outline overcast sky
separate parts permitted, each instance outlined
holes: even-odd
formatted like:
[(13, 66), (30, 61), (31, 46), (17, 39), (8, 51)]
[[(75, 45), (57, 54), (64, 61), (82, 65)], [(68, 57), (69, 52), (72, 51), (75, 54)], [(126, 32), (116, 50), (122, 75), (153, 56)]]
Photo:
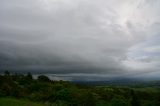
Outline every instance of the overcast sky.
[(148, 79), (149, 78), (160, 78), (160, 4), (160, 0), (0, 0), (0, 68), (1, 72), (7, 69), (12, 71), (31, 72), (45, 74), (55, 74), (57, 79), (73, 80), (77, 78), (104, 80), (111, 77), (132, 77), (137, 78), (139, 77)]

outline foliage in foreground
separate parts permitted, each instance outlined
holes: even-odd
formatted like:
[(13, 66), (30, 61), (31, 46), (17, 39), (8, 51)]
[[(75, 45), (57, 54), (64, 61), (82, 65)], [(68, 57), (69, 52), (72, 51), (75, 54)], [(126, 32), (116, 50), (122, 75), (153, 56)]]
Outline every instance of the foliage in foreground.
[[(21, 100), (23, 102), (9, 99), (10, 103), (14, 104), (17, 106), (16, 103), (20, 103), (20, 106), (29, 106), (28, 105), (24, 105), (28, 102), (24, 102), (22, 99), (28, 100), (29, 101), (38, 102), (42, 104), (43, 104), (43, 106), (160, 106), (160, 89), (157, 87), (132, 87), (104, 86), (96, 86), (78, 85), (63, 81), (52, 81), (46, 76), (42, 75), (37, 78), (38, 79), (33, 79), (31, 74), (29, 72), (27, 75), (23, 75), (15, 74), (10, 75), (10, 73), (6, 71), (4, 75), (0, 75), (0, 106), (13, 106), (15, 105), (6, 105), (1, 103), (6, 103), (3, 101), (8, 101), (3, 97), (13, 97)], [(35, 104), (33, 105), (29, 105), (30, 106), (41, 106), (40, 104)]]
[(0, 106), (44, 106), (44, 104), (34, 103), (30, 101), (26, 100), (21, 100), (10, 98), (0, 98)]

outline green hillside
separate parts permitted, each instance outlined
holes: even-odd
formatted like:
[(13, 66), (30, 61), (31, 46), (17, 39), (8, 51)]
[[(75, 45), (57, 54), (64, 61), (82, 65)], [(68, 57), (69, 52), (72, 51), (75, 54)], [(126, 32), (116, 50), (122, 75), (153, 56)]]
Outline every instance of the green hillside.
[[(159, 86), (115, 86), (111, 85), (99, 86), (95, 86), (79, 84), (74, 84), (70, 82), (62, 81), (54, 81), (50, 80), (47, 76), (41, 75), (36, 79), (33, 79), (31, 74), (29, 72), (27, 75), (17, 74), (10, 74), (9, 72), (5, 72), (4, 75), (0, 75), (0, 106), (54, 106), (160, 106), (160, 90)], [(10, 98), (15, 98), (13, 99)]]

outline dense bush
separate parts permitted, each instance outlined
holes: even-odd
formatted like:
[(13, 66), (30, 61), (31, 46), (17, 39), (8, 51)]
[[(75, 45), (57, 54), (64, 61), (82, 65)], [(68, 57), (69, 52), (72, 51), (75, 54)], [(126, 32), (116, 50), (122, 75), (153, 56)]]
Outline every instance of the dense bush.
[(67, 106), (160, 106), (160, 92), (158, 87), (156, 88), (152, 88), (148, 90), (146, 87), (142, 88), (127, 87), (105, 86), (95, 86), (77, 85), (69, 82), (63, 81), (54, 81), (50, 80), (47, 76), (42, 75), (37, 78), (38, 79), (33, 79), (33, 78), (30, 72), (26, 75), (15, 74), (11, 74), (7, 71), (3, 74), (5, 75), (0, 75), (0, 97), (11, 97), (27, 99), (38, 102), (42, 102), (42, 103), (50, 105)]

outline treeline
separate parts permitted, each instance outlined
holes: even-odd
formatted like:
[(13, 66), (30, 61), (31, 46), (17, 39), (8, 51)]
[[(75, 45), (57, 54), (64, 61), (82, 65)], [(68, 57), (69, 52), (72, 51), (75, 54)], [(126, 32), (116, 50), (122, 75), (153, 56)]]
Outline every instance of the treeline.
[(135, 88), (127, 87), (105, 86), (90, 86), (75, 84), (65, 81), (54, 81), (50, 80), (47, 76), (41, 75), (36, 78), (38, 79), (33, 79), (33, 77), (31, 73), (25, 74), (27, 75), (19, 74), (11, 74), (7, 71), (5, 71), (3, 75), (0, 75), (0, 97), (10, 97), (28, 99), (32, 101), (45, 103), (44, 104), (44, 105), (49, 106), (160, 106), (160, 92), (159, 88)]

